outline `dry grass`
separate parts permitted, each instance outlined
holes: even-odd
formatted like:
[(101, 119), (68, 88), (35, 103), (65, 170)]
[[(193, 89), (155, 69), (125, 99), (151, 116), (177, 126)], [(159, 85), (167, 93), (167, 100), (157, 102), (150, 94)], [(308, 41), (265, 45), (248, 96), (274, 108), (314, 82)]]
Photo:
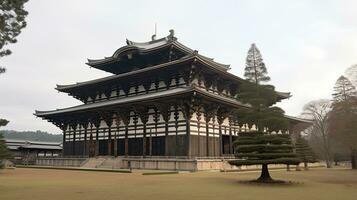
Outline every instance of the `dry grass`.
[(77, 199), (86, 200), (99, 199), (104, 200), (108, 199), (113, 200), (119, 199), (128, 200), (143, 199), (147, 200), (156, 199), (160, 200), (183, 199), (202, 199), (206, 200), (215, 199), (239, 199), (243, 200), (258, 199), (271, 200), (318, 199), (325, 200), (332, 199), (334, 200), (339, 199), (344, 200), (353, 199), (357, 199), (357, 171), (342, 169), (315, 169), (308, 171), (295, 172), (297, 171), (286, 172), (285, 170), (270, 172), (273, 178), (292, 181), (298, 184), (278, 185), (267, 185), (245, 184), (239, 182), (252, 179), (259, 177), (259, 173), (255, 172), (228, 173), (210, 172), (187, 173), (151, 176), (144, 176), (137, 172), (130, 174), (77, 171), (36, 169), (16, 169), (14, 170), (4, 170), (0, 172), (0, 200), (26, 200), (30, 199), (43, 200), (55, 200), (59, 199), (64, 200)]

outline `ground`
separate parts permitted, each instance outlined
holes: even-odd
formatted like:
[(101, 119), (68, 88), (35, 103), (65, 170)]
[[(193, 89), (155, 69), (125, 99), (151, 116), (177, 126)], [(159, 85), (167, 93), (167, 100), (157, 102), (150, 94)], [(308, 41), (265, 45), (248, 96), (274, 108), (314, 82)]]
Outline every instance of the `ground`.
[(294, 171), (288, 172), (284, 170), (276, 171), (271, 171), (272, 177), (276, 179), (289, 180), (294, 182), (293, 184), (283, 185), (260, 185), (244, 183), (240, 181), (254, 179), (259, 176), (259, 172), (232, 172), (228, 173), (212, 172), (182, 173), (178, 174), (156, 175), (143, 175), (138, 171), (131, 174), (104, 172), (73, 171), (65, 170), (31, 169), (18, 168), (11, 170), (9, 169), (0, 171), (0, 200), (23, 200), (28, 199), (45, 200), (70, 200), (74, 199), (89, 200), (99, 199), (104, 200), (108, 199), (112, 200), (116, 199), (131, 200), (141, 199), (150, 200), (198, 199), (206, 200), (215, 199), (234, 199), (249, 200), (259, 199), (270, 200), (319, 199), (324, 200), (335, 199), (348, 200), (357, 199), (357, 171), (346, 169), (312, 169), (309, 171), (302, 171), (298, 172)]

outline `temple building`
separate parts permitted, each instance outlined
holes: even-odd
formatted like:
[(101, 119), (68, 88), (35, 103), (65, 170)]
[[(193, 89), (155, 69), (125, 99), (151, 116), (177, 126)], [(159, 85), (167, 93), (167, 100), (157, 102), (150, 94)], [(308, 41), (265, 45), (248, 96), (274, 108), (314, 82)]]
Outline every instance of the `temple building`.
[[(233, 155), (234, 149), (232, 144), (239, 132), (249, 130), (248, 126), (240, 123), (233, 113), (237, 108), (250, 109), (249, 105), (241, 103), (236, 97), (240, 86), (245, 80), (229, 72), (230, 66), (219, 63), (210, 58), (204, 56), (180, 43), (174, 35), (174, 31), (170, 29), (170, 35), (157, 40), (153, 37), (151, 41), (142, 43), (126, 40), (127, 45), (116, 50), (112, 56), (97, 60), (88, 59), (88, 66), (114, 74), (106, 77), (70, 85), (57, 85), (56, 89), (61, 92), (66, 93), (83, 102), (82, 105), (67, 108), (48, 111), (36, 111), (35, 115), (51, 122), (63, 130), (63, 154), (71, 156), (98, 156), (105, 155), (129, 157), (134, 156), (146, 157), (157, 156), (191, 158), (202, 157), (220, 157)], [(290, 93), (278, 92), (279, 101), (290, 97)], [(299, 124), (299, 119), (289, 118), (292, 124)]]

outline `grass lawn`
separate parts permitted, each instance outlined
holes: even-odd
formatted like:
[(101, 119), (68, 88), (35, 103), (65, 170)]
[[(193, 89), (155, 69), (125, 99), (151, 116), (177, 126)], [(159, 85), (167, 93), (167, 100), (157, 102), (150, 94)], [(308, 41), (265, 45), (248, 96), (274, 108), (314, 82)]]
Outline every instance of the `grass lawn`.
[(135, 171), (131, 174), (100, 172), (74, 171), (62, 170), (33, 169), (19, 169), (12, 170), (4, 170), (0, 171), (0, 200), (55, 200), (59, 199), (64, 200), (78, 199), (85, 200), (109, 200), (119, 199), (128, 200), (143, 199), (147, 200), (196, 199), (208, 200), (213, 199), (229, 199), (250, 200), (258, 199), (271, 200), (291, 200), (295, 199), (304, 200), (318, 199), (325, 200), (331, 199), (336, 200), (340, 200), (357, 199), (357, 171), (353, 171), (348, 169), (312, 169), (309, 171), (295, 171), (287, 172), (283, 170), (279, 171), (271, 171), (272, 177), (276, 179), (289, 180), (298, 183), (287, 185), (259, 185), (243, 183), (239, 181), (254, 179), (259, 176), (259, 172), (222, 173), (216, 172), (202, 172), (144, 176), (140, 173)]

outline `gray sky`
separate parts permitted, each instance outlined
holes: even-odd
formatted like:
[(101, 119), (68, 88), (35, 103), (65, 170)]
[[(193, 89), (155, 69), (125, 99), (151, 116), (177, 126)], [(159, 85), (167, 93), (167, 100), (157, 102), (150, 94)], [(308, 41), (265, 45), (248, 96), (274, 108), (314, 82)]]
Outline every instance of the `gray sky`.
[(154, 24), (158, 23), (158, 37), (165, 37), (170, 29), (174, 29), (179, 41), (209, 57), (214, 57), (216, 61), (226, 64), (232, 64), (230, 72), (242, 77), (246, 55), (251, 43), (255, 42), (262, 53), (273, 85), (280, 91), (290, 91), (293, 97), (278, 104), (290, 115), (298, 115), (306, 102), (321, 98), (330, 98), (335, 81), (348, 67), (357, 62), (357, 1), (326, 0), (274, 1), (253, 0), (241, 1), (182, 1), (110, 1), (39, 0), (27, 2), (26, 8), (29, 12), (28, 25), (18, 38), (18, 43), (10, 46), (13, 54), (0, 60), (0, 65), (7, 67), (8, 71), (0, 76), (0, 117), (10, 120), (10, 124), (3, 129), (26, 130), (39, 130), (60, 133), (59, 129), (50, 123), (33, 116), (34, 110), (47, 110), (77, 105), (79, 101), (62, 93), (58, 93), (54, 88), (56, 84), (69, 84), (110, 75), (85, 65), (86, 58), (99, 58), (112, 55), (115, 50), (124, 45), (126, 38), (136, 41), (148, 41), (154, 31)]

